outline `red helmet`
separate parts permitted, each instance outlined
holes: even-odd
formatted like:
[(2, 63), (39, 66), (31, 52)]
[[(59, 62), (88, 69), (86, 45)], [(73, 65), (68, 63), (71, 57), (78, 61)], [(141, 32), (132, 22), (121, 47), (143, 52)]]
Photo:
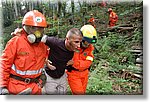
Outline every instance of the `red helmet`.
[(109, 7), (108, 12), (112, 12), (112, 8), (110, 8)]
[(26, 13), (23, 19), (22, 24), (23, 25), (35, 26), (40, 27), (47, 27), (47, 24), (45, 16), (40, 12), (37, 10), (32, 10), (34, 11), (30, 11)]

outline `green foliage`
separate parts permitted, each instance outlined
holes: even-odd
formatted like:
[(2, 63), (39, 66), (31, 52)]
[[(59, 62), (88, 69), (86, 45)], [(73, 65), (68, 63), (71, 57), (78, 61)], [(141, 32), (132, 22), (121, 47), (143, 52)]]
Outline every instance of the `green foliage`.
[(135, 42), (135, 43), (140, 41), (141, 44), (143, 40), (143, 29), (138, 29), (138, 28), (134, 31), (133, 36), (132, 40)]
[[(109, 32), (108, 37), (104, 37), (103, 39), (98, 40), (97, 44), (95, 46), (98, 50), (99, 48), (99, 53), (95, 53), (94, 55), (96, 56), (92, 66), (91, 69), (91, 74), (89, 80), (89, 85), (87, 89), (88, 90), (87, 93), (92, 94), (128, 94), (132, 93), (136, 90), (137, 92), (138, 88), (136, 88), (134, 89), (134, 84), (138, 84), (136, 83), (132, 83), (133, 85), (132, 87), (128, 87), (130, 86), (123, 83), (130, 83), (130, 81), (122, 79), (121, 79), (116, 76), (117, 79), (113, 79), (116, 80), (118, 80), (118, 83), (113, 81), (109, 79), (109, 71), (113, 72), (118, 73), (123, 70), (126, 70), (130, 72), (137, 73), (142, 73), (142, 71), (138, 68), (135, 65), (135, 56), (130, 52), (129, 51), (131, 48), (131, 46), (135, 41), (138, 42), (142, 39), (135, 40), (131, 40), (129, 41), (125, 39), (127, 39), (126, 36), (122, 35), (121, 35), (118, 33)], [(113, 89), (114, 85), (120, 85), (117, 87), (121, 87), (121, 89), (114, 91)], [(135, 36), (133, 36), (133, 39), (135, 39)], [(140, 38), (141, 36), (139, 35), (138, 37)], [(126, 82), (121, 82), (124, 81)], [(94, 86), (93, 84), (94, 82)], [(132, 90), (133, 88), (134, 90)], [(130, 43), (132, 44), (129, 44)]]
[(4, 42), (2, 37), (0, 37), (0, 54), (1, 56), (4, 45), (3, 44)]
[(9, 34), (10, 35), (6, 34), (8, 35), (3, 36), (5, 35), (1, 36), (3, 37), (3, 43), (4, 41), (3, 46), (5, 47), (7, 42), (9, 41), (7, 40), (10, 40), (12, 36)]
[(5, 47), (5, 46), (9, 39), (10, 40), (12, 37), (11, 32), (12, 32), (17, 28), (16, 25), (17, 24), (12, 24), (11, 26), (7, 27), (5, 27), (4, 31), (1, 37), (3, 38), (3, 42), (2, 40), (3, 44), (3, 47)]
[(91, 72), (90, 75), (88, 84), (87, 89), (87, 94), (101, 94), (101, 95), (105, 94), (109, 94), (113, 91), (112, 88), (112, 83), (108, 78), (108, 74), (107, 69), (100, 68), (102, 67), (101, 61), (96, 68), (96, 69)]
[(18, 19), (14, 21), (14, 23), (21, 24), (22, 24), (23, 17), (19, 17)]
[[(90, 71), (89, 82), (87, 88), (87, 94), (105, 95), (110, 94), (133, 94), (133, 93), (137, 94), (142, 93), (142, 79), (135, 79), (131, 78), (129, 79), (121, 78), (120, 75), (120, 71), (124, 70), (128, 71), (132, 73), (142, 73), (142, 68), (138, 68), (135, 64), (135, 56), (128, 50), (131, 50), (133, 45), (136, 44), (142, 44), (143, 36), (142, 38), (143, 31), (142, 18), (132, 18), (133, 13), (134, 14), (142, 14), (142, 7), (143, 7), (142, 3), (138, 4), (139, 3), (126, 3), (108, 4), (108, 6), (103, 8), (101, 8), (97, 5), (88, 4), (84, 1), (83, 4), (79, 3), (80, 7), (79, 11), (71, 12), (66, 12), (65, 7), (68, 4), (64, 3), (62, 5), (62, 10), (58, 12), (57, 13), (56, 7), (57, 9), (56, 4), (54, 5), (53, 6), (47, 3), (41, 4), (42, 5), (38, 5), (33, 9), (37, 9), (40, 11), (44, 11), (48, 24), (50, 24), (50, 27), (46, 28), (45, 34), (49, 35), (50, 36), (56, 36), (61, 38), (65, 38), (65, 36), (68, 30), (74, 27), (78, 28), (80, 29), (84, 24), (88, 24), (88, 19), (90, 18), (90, 14), (93, 13), (96, 19), (98, 19), (97, 23), (98, 40), (96, 44), (95, 45), (95, 49), (94, 54), (95, 58), (91, 67)], [(107, 32), (105, 37), (100, 38), (101, 34), (100, 35), (99, 31), (105, 31), (107, 30), (106, 26), (108, 25), (108, 15), (107, 11), (108, 7), (112, 7), (117, 13), (119, 17), (118, 25), (119, 24), (124, 24), (128, 23), (128, 21), (135, 26), (133, 31), (125, 31), (123, 34), (116, 31), (108, 32)], [(14, 31), (17, 26), (15, 24), (21, 24), (22, 20), (23, 17), (19, 17), (15, 22), (14, 19), (14, 11), (13, 4), (5, 3), (7, 4), (3, 4), (4, 10), (4, 22), (5, 28), (3, 36), (3, 41), (0, 42), (1, 45), (2, 43), (5, 47), (6, 42), (12, 37), (10, 34), (13, 30)], [(53, 16), (57, 16), (59, 15), (61, 17), (55, 17), (58, 19), (54, 19)], [(110, 72), (114, 72), (112, 76), (110, 76)], [(69, 90), (68, 94), (71, 94), (71, 91)], [(131, 33), (130, 37), (127, 33)], [(28, 2), (26, 5), (30, 6), (29, 5)], [(76, 9), (70, 7), (70, 9)], [(8, 28), (5, 26), (9, 26)], [(0, 50), (2, 49), (1, 47)]]
[(127, 10), (120, 14), (120, 16), (124, 16), (133, 12), (136, 10), (137, 10), (141, 9), (142, 5), (141, 7), (135, 7), (129, 10)]

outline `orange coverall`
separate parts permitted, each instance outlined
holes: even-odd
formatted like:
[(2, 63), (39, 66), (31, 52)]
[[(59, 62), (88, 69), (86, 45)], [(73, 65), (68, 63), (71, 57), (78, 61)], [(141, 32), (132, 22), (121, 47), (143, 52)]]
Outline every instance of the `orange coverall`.
[(70, 72), (67, 71), (68, 77), (68, 83), (72, 92), (72, 94), (77, 95), (85, 94), (88, 81), (88, 76), (89, 72), (88, 68), (91, 66), (94, 56), (92, 52), (94, 49), (93, 45), (91, 43), (88, 48), (84, 49), (80, 49), (80, 51), (78, 52), (74, 52), (74, 54), (73, 58), (74, 64), (72, 66), (76, 69), (78, 70), (73, 70)]
[(95, 29), (96, 27), (95, 22), (95, 18), (93, 17), (91, 17), (88, 21)]
[(16, 36), (14, 37), (8, 42), (0, 59), (0, 78), (1, 76), (0, 83), (0, 87), (6, 87), (8, 90), (10, 94), (17, 94), (24, 90), (28, 88), (31, 88), (32, 90), (31, 94), (41, 94), (41, 87), (36, 83), (27, 83), (28, 81), (27, 82), (18, 80), (10, 77), (10, 74), (18, 76), (24, 78), (36, 78), (40, 76), (41, 75), (48, 52), (47, 47), (44, 43), (40, 42), (39, 44), (30, 44), (27, 40), (27, 35), (23, 29), (21, 32), (21, 36)]
[(110, 11), (109, 18), (109, 27), (111, 27), (115, 26), (116, 22), (118, 21), (118, 17), (116, 13), (112, 11), (111, 13)]

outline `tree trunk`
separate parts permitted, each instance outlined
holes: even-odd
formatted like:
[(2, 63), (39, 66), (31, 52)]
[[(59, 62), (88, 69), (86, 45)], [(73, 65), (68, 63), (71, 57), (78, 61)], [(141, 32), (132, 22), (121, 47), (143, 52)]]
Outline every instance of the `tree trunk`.
[(17, 20), (18, 16), (18, 12), (17, 7), (16, 0), (14, 0), (14, 4), (15, 14), (15, 20)]
[(74, 4), (74, 0), (71, 0), (71, 5), (72, 11), (71, 15), (72, 13), (72, 17), (71, 17), (74, 25), (74, 11), (75, 5)]
[(57, 10), (57, 17), (60, 17), (61, 15), (61, 11), (62, 5), (61, 1), (58, 1)]

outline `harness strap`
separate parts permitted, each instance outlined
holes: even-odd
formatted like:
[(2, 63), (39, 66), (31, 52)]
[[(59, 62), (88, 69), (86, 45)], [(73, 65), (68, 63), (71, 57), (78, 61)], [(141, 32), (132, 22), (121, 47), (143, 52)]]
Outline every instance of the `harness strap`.
[(68, 72), (71, 72), (73, 70), (77, 71), (82, 72), (88, 69), (89, 69), (89, 68), (82, 70), (82, 71), (71, 66), (67, 66), (69, 67), (67, 68)]
[(73, 70), (77, 71), (82, 72), (88, 69), (88, 68), (81, 71), (82, 70), (76, 69), (74, 68)]
[(11, 74), (10, 73), (10, 77), (20, 81), (22, 81), (28, 84), (31, 83), (39, 83), (39, 80), (40, 76), (39, 76), (36, 78), (22, 78), (22, 77)]

